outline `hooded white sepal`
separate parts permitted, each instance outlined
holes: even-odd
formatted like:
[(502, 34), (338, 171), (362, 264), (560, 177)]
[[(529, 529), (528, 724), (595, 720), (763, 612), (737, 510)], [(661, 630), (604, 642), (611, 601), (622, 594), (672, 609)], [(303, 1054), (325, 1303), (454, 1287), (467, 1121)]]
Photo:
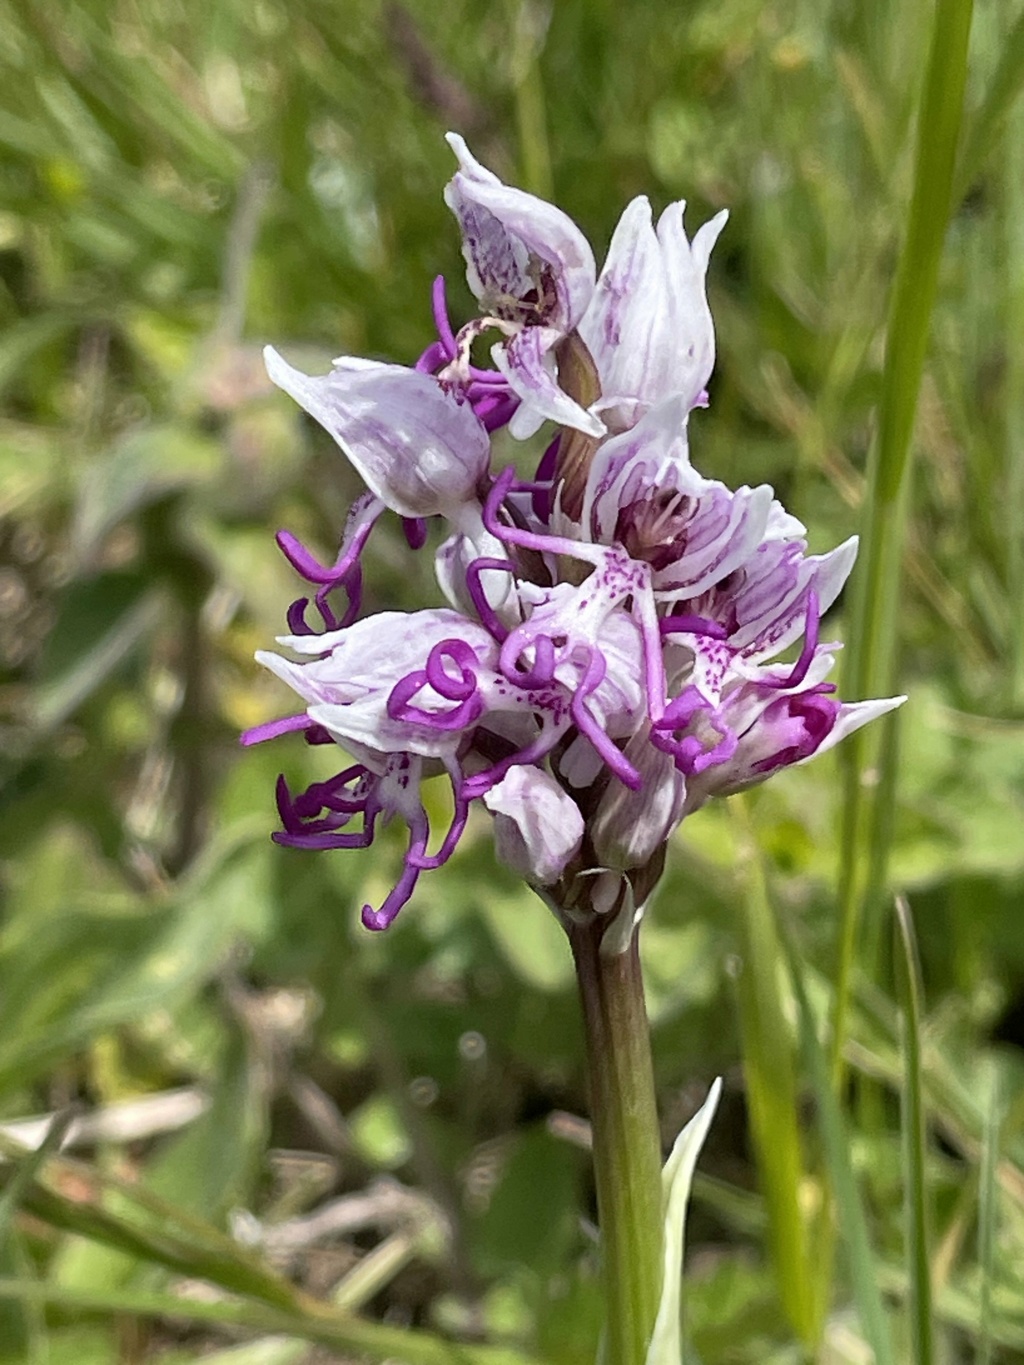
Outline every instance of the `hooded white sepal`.
[(685, 1221), (695, 1166), (716, 1110), (722, 1086), (720, 1077), (714, 1083), (704, 1104), (678, 1136), (663, 1171), (664, 1231), (664, 1267), (662, 1295), (653, 1334), (644, 1365), (682, 1365), (681, 1312), (682, 1269)]

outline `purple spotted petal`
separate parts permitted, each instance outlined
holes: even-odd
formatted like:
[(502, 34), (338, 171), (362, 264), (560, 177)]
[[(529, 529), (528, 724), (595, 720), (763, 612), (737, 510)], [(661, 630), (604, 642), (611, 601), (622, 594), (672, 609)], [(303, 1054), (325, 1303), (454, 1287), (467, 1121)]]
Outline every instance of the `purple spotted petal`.
[(445, 201), (457, 218), (462, 234), (469, 286), (487, 314), (519, 324), (550, 326), (565, 334), (574, 327), (588, 305), (594, 285), (596, 269), (592, 251), (585, 237), (564, 212), (531, 194), (507, 186), (474, 159), (461, 136), (449, 133), (447, 139), (461, 166), (445, 189)]
[(633, 556), (651, 564), (655, 596), (695, 598), (726, 578), (752, 555), (764, 537), (773, 500), (773, 490), (767, 485), (730, 491), (724, 484), (703, 478), (690, 465), (686, 437), (687, 400), (677, 394), (647, 413), (634, 428), (603, 443), (591, 464), (583, 506), (583, 523), (596, 540), (621, 542)]
[(746, 727), (739, 735), (735, 750), (726, 762), (707, 768), (688, 782), (687, 811), (695, 809), (712, 795), (729, 795), (757, 784), (782, 767), (799, 764), (828, 751), (853, 731), (904, 704), (905, 696), (854, 703), (839, 703), (819, 684), (783, 694), (751, 686), (723, 708), (745, 718)]

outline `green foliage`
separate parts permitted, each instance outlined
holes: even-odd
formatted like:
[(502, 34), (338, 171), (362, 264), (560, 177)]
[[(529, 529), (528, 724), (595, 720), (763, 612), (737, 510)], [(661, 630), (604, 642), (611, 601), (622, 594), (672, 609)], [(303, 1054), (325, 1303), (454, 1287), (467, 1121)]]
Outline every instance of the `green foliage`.
[[(931, 24), (948, 6), (703, 0), (684, 8), (593, 0), (504, 0), (492, 6), (387, 0), (13, 4), (0, 12), (0, 850), (0, 1123), (66, 1114), (73, 1153), (27, 1155), (24, 1127), (7, 1127), (0, 1170), (0, 1362), (292, 1365), (320, 1345), (339, 1360), (577, 1365), (594, 1360), (601, 1317), (578, 1015), (569, 951), (549, 913), (494, 864), (484, 820), (383, 938), (357, 928), (357, 909), (386, 885), (401, 851), (387, 833), (368, 854), (300, 854), (271, 846), (274, 779), (323, 776), (325, 755), (286, 739), (242, 753), (236, 735), (289, 705), (250, 657), (280, 629), (295, 586), (270, 534), (282, 524), (330, 554), (357, 483), (331, 446), (264, 379), (258, 348), (271, 340), (315, 366), (344, 351), (410, 361), (430, 340), (429, 282), (444, 271), (456, 316), (468, 307), (456, 235), (439, 191), (452, 166), (440, 134), (455, 126), (496, 171), (558, 199), (602, 248), (628, 197), (688, 198), (690, 227), (724, 205), (733, 214), (711, 267), (720, 356), (709, 411), (692, 417), (694, 462), (731, 483), (771, 480), (820, 550), (865, 527), (866, 472), (877, 421), (908, 431), (918, 355), (924, 355), (902, 546), (880, 545), (872, 592), (903, 584), (889, 610), (906, 693), (894, 796), (883, 812), (893, 882), (910, 901), (925, 990), (888, 953), (889, 895), (852, 952), (841, 1102), (828, 1086), (827, 1036), (838, 956), (839, 765), (823, 759), (751, 794), (741, 822), (719, 807), (685, 824), (643, 938), (666, 1151), (720, 1073), (726, 1088), (693, 1185), (683, 1334), (702, 1365), (802, 1360), (904, 1359), (931, 1331), (933, 1358), (1005, 1365), (1024, 1356), (1024, 1122), (1019, 994), (1024, 988), (1024, 300), (1020, 0), (975, 7), (962, 137), (918, 115)], [(368, 610), (422, 600), (430, 569), (385, 522), (368, 547)], [(952, 219), (921, 202), (920, 158), (954, 171)], [(894, 305), (893, 274), (911, 225), (931, 254), (904, 263)], [(914, 267), (935, 267), (935, 310), (914, 283)], [(900, 369), (891, 310), (914, 332)], [(901, 1163), (899, 1096), (913, 1123)], [(851, 634), (843, 603), (825, 633)]]

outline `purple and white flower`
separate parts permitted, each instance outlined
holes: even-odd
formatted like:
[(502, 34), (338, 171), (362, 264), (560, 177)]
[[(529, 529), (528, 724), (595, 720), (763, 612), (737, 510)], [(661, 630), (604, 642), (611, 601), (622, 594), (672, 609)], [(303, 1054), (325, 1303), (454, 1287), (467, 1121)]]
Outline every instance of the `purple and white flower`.
[[(290, 563), (315, 591), (292, 604), (282, 654), (261, 651), (256, 657), (299, 695), (301, 711), (246, 733), (247, 744), (297, 730), (312, 744), (337, 746), (346, 756), (336, 776), (295, 795), (279, 781), (280, 842), (298, 848), (366, 848), (384, 824), (397, 818), (409, 831), (401, 875), (381, 906), (363, 908), (368, 927), (385, 927), (411, 897), (421, 874), (445, 863), (458, 845), (474, 802), (492, 815), (497, 855), (539, 890), (564, 919), (613, 911), (627, 934), (661, 872), (667, 841), (683, 818), (713, 796), (734, 793), (821, 753), (904, 698), (843, 704), (827, 679), (837, 646), (820, 642), (820, 620), (839, 594), (856, 558), (854, 539), (825, 555), (809, 556), (803, 526), (782, 508), (768, 485), (732, 489), (694, 469), (688, 446), (688, 413), (705, 402), (715, 346), (704, 286), (710, 252), (726, 218), (720, 213), (687, 241), (680, 203), (669, 206), (654, 228), (647, 200), (636, 199), (622, 215), (600, 277), (585, 237), (559, 209), (499, 181), (452, 135), (459, 168), (444, 195), (462, 230), (468, 280), (482, 312), (456, 332), (448, 317), (443, 280), (435, 281), (432, 303), (438, 338), (410, 368), (342, 358), (328, 376), (308, 378), (267, 348), (268, 371), (334, 438), (367, 486), (350, 513), (333, 563), (326, 564), (286, 531), (277, 538)], [(423, 548), (430, 521), (448, 528), (433, 561), (448, 607), (361, 615), (361, 558), (376, 520), (389, 511), (401, 517), (411, 547)], [(522, 438), (547, 420), (556, 427), (531, 480), (494, 466), (493, 433), (503, 427)], [(420, 784), (440, 774), (452, 784), (453, 815), (446, 831), (431, 832)], [(485, 331), (496, 331), (491, 370), (470, 363), (472, 342)]]
[(608, 256), (578, 330), (596, 365), (602, 393), (593, 408), (612, 432), (633, 427), (644, 412), (672, 397), (680, 397), (688, 410), (706, 402), (705, 390), (714, 365), (714, 330), (706, 297), (705, 280), (712, 248), (725, 225), (727, 214), (724, 210), (700, 228), (690, 243), (683, 228), (684, 202), (676, 202), (664, 210), (654, 230), (648, 199), (639, 196), (625, 209), (611, 241)]

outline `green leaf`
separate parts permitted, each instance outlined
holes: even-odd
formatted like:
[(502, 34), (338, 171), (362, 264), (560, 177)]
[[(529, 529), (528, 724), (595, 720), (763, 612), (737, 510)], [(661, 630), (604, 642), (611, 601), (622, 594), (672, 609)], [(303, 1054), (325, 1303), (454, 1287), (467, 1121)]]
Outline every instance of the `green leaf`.
[[(203, 861), (178, 889), (178, 899), (141, 910), (136, 904), (112, 905), (105, 914), (75, 902), (85, 892), (80, 883), (81, 868), (90, 864), (81, 858), (76, 871), (73, 841), (63, 851), (68, 859), (52, 890), (66, 899), (55, 902), (49, 916), (43, 889), (32, 882), (24, 887), (26, 904), (37, 900), (39, 913), (20, 926), (16, 921), (6, 942), (0, 941), (0, 965), (14, 983), (0, 997), (0, 1088), (28, 1079), (59, 1055), (74, 1052), (102, 1033), (163, 1009), (173, 1010), (190, 999), (197, 986), (215, 974), (232, 946), (253, 922), (267, 923), (269, 887), (254, 871), (268, 854), (266, 848), (249, 845), (250, 830), (236, 830), (209, 849)], [(44, 882), (55, 875), (47, 861), (61, 841), (43, 840), (40, 863)]]
[(58, 338), (71, 331), (78, 323), (79, 319), (62, 311), (53, 311), (22, 320), (6, 328), (0, 342), (0, 397), (19, 380), (23, 368), (36, 357), (37, 353)]
[(266, 1079), (251, 1053), (250, 1043), (236, 1030), (232, 1030), (220, 1072), (213, 1087), (211, 1104), (196, 1121), (167, 1145), (146, 1169), (145, 1184), (156, 1194), (181, 1209), (218, 1222), (234, 1207), (249, 1204), (267, 1133)]
[(511, 1150), (496, 1158), (499, 1169), (493, 1193), (483, 1214), (470, 1225), (475, 1258), (485, 1274), (504, 1274), (524, 1265), (542, 1282), (560, 1271), (576, 1237), (577, 1178), (580, 1164), (578, 1157), (566, 1144), (557, 1142), (545, 1127), (539, 1126), (518, 1134), (510, 1144)]
[(523, 981), (538, 990), (553, 993), (567, 988), (573, 981), (572, 960), (564, 931), (540, 900), (521, 891), (514, 895), (501, 894), (493, 884), (479, 900), (480, 913), (495, 941), (511, 967)]
[(59, 616), (39, 665), (40, 683), (34, 695), (30, 716), (34, 728), (47, 734), (63, 722), (121, 666), (160, 620), (166, 603), (163, 593), (144, 575), (111, 573), (72, 585), (64, 597)]
[[(145, 1168), (139, 1187), (179, 1214), (202, 1215), (204, 1223), (220, 1226), (226, 1214), (236, 1206), (248, 1207), (266, 1135), (265, 1086), (259, 1067), (253, 1065), (245, 1039), (234, 1029), (212, 1090), (211, 1101), (199, 1118), (162, 1146)], [(141, 1268), (129, 1255), (82, 1239), (74, 1239), (62, 1246), (51, 1271), (53, 1278), (69, 1288), (105, 1290), (127, 1285)], [(131, 1216), (131, 1212), (113, 1193), (109, 1207)]]
[(704, 1104), (677, 1137), (663, 1171), (665, 1214), (663, 1289), (657, 1317), (645, 1365), (682, 1365), (681, 1312), (682, 1273), (685, 1225), (691, 1187), (697, 1161), (713, 1119), (721, 1092), (721, 1079), (716, 1079)]
[(148, 426), (129, 435), (104, 456), (94, 457), (83, 469), (73, 537), (75, 553), (80, 562), (90, 562), (106, 536), (119, 523), (142, 508), (177, 491), (212, 478), (222, 465), (222, 449), (217, 443), (182, 422)]

